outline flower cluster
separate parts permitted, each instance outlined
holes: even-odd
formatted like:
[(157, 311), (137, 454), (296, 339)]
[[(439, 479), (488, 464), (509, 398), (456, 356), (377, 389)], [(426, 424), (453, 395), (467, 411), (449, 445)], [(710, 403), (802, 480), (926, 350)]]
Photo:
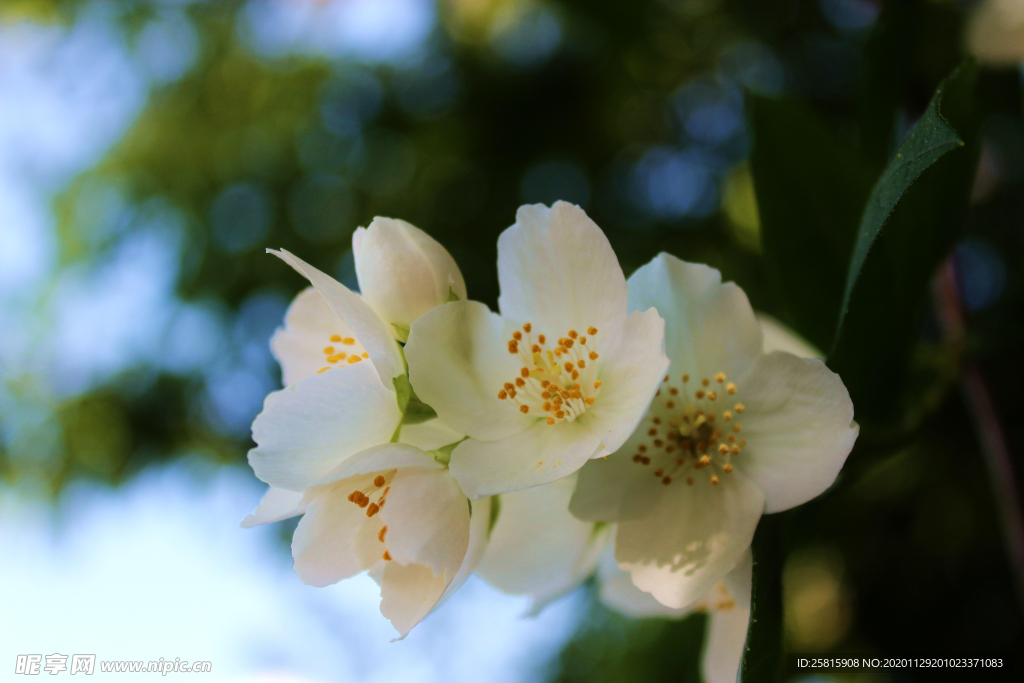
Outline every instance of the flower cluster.
[(402, 637), (474, 571), (503, 591), (532, 596), (535, 611), (596, 573), (604, 601), (627, 614), (677, 616), (701, 609), (712, 614), (704, 667), (708, 681), (735, 680), (750, 608), (751, 540), (761, 514), (789, 509), (818, 495), (833, 483), (859, 432), (844, 384), (810, 349), (772, 320), (757, 319), (743, 291), (711, 268), (661, 254), (627, 280), (604, 233), (577, 207), (560, 201), (553, 206), (525, 206), (498, 240), (499, 314), (468, 298), (462, 276), (448, 252), (423, 232), (403, 221), (379, 218), (353, 236), (359, 295), (287, 252), (275, 252), (313, 285), (297, 296), (270, 345), (282, 368), (285, 388), (270, 395), (254, 424), (250, 465), (271, 488), (244, 527), (302, 514), (292, 544), (296, 572), (304, 582), (321, 587), (367, 570), (381, 585), (381, 610)]

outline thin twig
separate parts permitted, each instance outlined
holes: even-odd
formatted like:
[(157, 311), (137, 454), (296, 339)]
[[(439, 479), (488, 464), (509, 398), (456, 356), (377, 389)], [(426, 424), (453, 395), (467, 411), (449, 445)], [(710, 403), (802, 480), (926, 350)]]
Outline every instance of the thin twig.
[[(980, 448), (984, 457), (995, 498), (996, 509), (1001, 522), (1003, 536), (1018, 599), (1024, 611), (1024, 518), (1017, 490), (1009, 448), (989, 390), (976, 364), (965, 356), (961, 369), (959, 383), (968, 412), (972, 420)], [(962, 343), (964, 332), (964, 318), (956, 284), (956, 275), (952, 261), (948, 261), (937, 278), (935, 292), (936, 308), (947, 337), (958, 343)]]

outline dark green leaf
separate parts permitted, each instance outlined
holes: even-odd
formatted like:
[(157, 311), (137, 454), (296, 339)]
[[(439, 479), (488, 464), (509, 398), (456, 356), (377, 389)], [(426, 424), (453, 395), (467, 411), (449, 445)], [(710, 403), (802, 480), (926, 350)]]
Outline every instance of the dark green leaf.
[(798, 103), (749, 95), (747, 101), (753, 137), (751, 164), (762, 230), (763, 251), (769, 271), (782, 297), (788, 321), (806, 338), (820, 348), (831, 348), (858, 220), (871, 189), (874, 173), (857, 149), (845, 141), (813, 112)]
[(889, 422), (900, 416), (901, 393), (893, 388), (903, 385), (908, 371), (908, 359), (919, 333), (929, 282), (961, 233), (978, 158), (977, 126), (972, 97), (977, 68), (968, 61), (942, 82), (924, 114), (908, 135), (873, 190), (862, 217), (848, 271), (830, 366), (842, 376), (858, 409), (858, 417)]
[(753, 560), (752, 604), (750, 622), (738, 679), (746, 683), (773, 683), (782, 679), (784, 658), (783, 645), (783, 624), (781, 574), (783, 558), (782, 541), (786, 513), (761, 516), (752, 544)]

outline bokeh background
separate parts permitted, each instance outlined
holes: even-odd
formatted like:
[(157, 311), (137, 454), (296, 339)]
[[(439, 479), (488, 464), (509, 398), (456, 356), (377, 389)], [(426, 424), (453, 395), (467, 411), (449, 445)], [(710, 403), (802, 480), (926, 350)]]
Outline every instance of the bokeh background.
[[(704, 618), (628, 621), (600, 606), (587, 585), (530, 619), (526, 600), (503, 595), (476, 579), (400, 644), (376, 609), (376, 586), (365, 576), (324, 590), (303, 587), (290, 569), (288, 522), (248, 531), (237, 526), (264, 491), (245, 465), (251, 420), (281, 380), (267, 343), (303, 280), (263, 249), (284, 246), (354, 288), (350, 234), (377, 214), (407, 219), (440, 239), (460, 262), (471, 298), (496, 303), (495, 241), (521, 204), (567, 199), (584, 207), (610, 237), (627, 274), (661, 250), (712, 265), (743, 286), (758, 310), (792, 321), (762, 256), (758, 208), (748, 159), (751, 141), (744, 96), (790, 97), (815, 110), (852, 143), (883, 165), (943, 79), (964, 57), (964, 28), (980, 2), (811, 0), (5, 0), (0, 3), (0, 668), (24, 653), (96, 653), (99, 659), (212, 659), (214, 681), (697, 681)], [(967, 221), (947, 267), (964, 320), (954, 335), (939, 311), (923, 313), (914, 359), (929, 377), (896, 415), (869, 422), (836, 487), (794, 515), (783, 570), (786, 644), (791, 652), (1024, 655), (1024, 572), (1007, 493), (1022, 490), (1024, 416), (1024, 129), (1021, 69), (1012, 63), (981, 67), (982, 154)], [(993, 461), (985, 437), (1003, 435), (1010, 457)], [(814, 680), (916, 680), (882, 673)], [(992, 406), (978, 419), (976, 380)]]

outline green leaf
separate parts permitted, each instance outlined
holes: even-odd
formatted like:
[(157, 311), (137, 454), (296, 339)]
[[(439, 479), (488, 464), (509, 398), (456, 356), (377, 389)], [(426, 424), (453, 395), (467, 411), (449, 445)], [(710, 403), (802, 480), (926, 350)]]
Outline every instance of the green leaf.
[(402, 374), (392, 380), (397, 396), (398, 407), (401, 412), (405, 413), (413, 393), (412, 387), (406, 374)]
[(978, 122), (973, 96), (977, 68), (971, 60), (961, 65), (940, 84), (927, 109), (901, 145), (874, 188), (862, 216), (847, 273), (835, 339), (828, 364), (841, 375), (857, 407), (858, 417), (889, 424), (899, 419), (906, 399), (897, 388), (907, 385), (910, 355), (918, 338), (931, 280), (962, 232), (979, 153), (977, 141)]
[(491, 533), (497, 522), (500, 514), (501, 506), (500, 495), (495, 495), (490, 498), (491, 502), (490, 507), (490, 513), (488, 525), (487, 536), (488, 540), (490, 539)]
[(419, 400), (413, 392), (408, 401), (406, 410), (403, 416), (402, 424), (407, 425), (413, 425), (422, 423), (437, 417), (437, 413), (433, 408)]
[(781, 582), (783, 529), (786, 513), (761, 516), (752, 544), (753, 566), (751, 605), (751, 616), (738, 679), (746, 683), (774, 683), (781, 680), (784, 667), (782, 591)]
[(447, 302), (451, 302), (460, 301), (461, 299), (451, 286), (449, 286), (448, 293)]
[(831, 349), (844, 288), (846, 272), (860, 215), (876, 173), (858, 150), (839, 136), (817, 114), (801, 104), (788, 100), (776, 100), (748, 94), (747, 105), (753, 137), (751, 167), (760, 220), (763, 252), (770, 275), (782, 297), (787, 320), (800, 334), (820, 348)]
[(395, 329), (398, 334), (399, 338), (398, 340), (403, 344), (407, 342), (410, 331), (410, 327), (407, 325), (403, 325), (395, 323), (391, 323), (392, 327)]
[(469, 437), (464, 437), (458, 441), (448, 444), (438, 449), (426, 451), (439, 463), (446, 466), (450, 463), (451, 454), (457, 446)]

